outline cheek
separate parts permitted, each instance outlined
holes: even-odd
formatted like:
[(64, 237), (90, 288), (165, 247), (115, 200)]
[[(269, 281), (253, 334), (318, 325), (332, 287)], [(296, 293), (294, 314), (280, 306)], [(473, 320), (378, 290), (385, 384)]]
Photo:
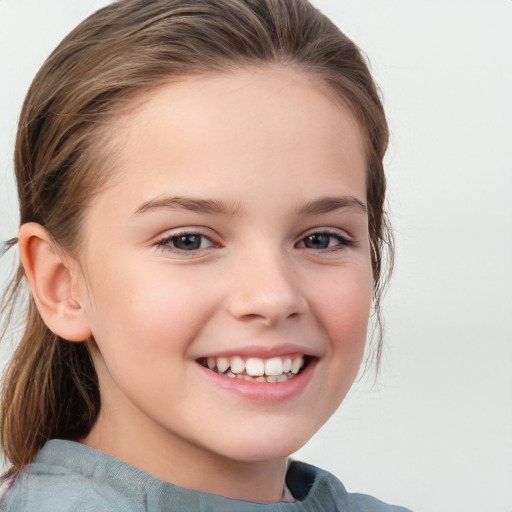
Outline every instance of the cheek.
[(364, 346), (372, 299), (372, 273), (364, 267), (355, 272), (342, 272), (328, 280), (323, 288), (324, 292), (316, 296), (317, 314), (322, 320), (332, 346), (332, 350), (340, 350), (348, 353), (353, 351), (356, 357), (364, 350)]
[(167, 354), (185, 350), (214, 309), (215, 300), (210, 289), (204, 287), (204, 282), (199, 276), (193, 279), (185, 272), (172, 272), (171, 267), (163, 265), (154, 272), (142, 272), (140, 268), (129, 269), (117, 267), (110, 272), (102, 272), (90, 280), (91, 295), (94, 299), (91, 309), (90, 321), (93, 334), (100, 350), (104, 356), (117, 351), (122, 347), (124, 359), (149, 362)]
[(365, 267), (356, 267), (337, 269), (331, 275), (329, 279), (323, 280), (323, 286), (315, 288), (317, 292), (311, 299), (311, 304), (314, 309), (314, 316), (320, 323), (327, 340), (326, 354), (321, 363), (321, 388), (317, 393), (324, 398), (316, 402), (316, 418), (320, 418), (315, 425), (317, 429), (330, 417), (340, 404), (351, 387), (358, 372), (364, 353), (368, 321), (370, 312), (372, 296), (372, 272)]

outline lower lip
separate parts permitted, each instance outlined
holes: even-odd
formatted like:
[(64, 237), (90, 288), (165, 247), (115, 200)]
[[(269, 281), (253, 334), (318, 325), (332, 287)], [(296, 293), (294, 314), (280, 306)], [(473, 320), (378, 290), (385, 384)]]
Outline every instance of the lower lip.
[(240, 395), (245, 398), (255, 401), (271, 403), (286, 401), (299, 396), (303, 392), (311, 378), (318, 359), (314, 359), (309, 361), (308, 365), (296, 376), (284, 382), (271, 383), (250, 381), (222, 376), (203, 366), (198, 364), (199, 368), (207, 379), (215, 386), (227, 391)]

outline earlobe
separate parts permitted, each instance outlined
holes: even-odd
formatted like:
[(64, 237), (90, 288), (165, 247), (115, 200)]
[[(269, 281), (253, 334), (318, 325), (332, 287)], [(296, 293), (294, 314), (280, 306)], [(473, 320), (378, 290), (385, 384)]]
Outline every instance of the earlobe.
[(46, 229), (38, 223), (26, 223), (21, 226), (18, 238), (21, 258), (27, 279), (35, 302), (42, 318), (50, 330), (64, 339), (71, 341), (83, 341), (89, 338), (91, 334), (86, 315), (81, 303), (80, 297), (74, 296), (73, 283), (73, 276), (65, 257), (55, 245)]

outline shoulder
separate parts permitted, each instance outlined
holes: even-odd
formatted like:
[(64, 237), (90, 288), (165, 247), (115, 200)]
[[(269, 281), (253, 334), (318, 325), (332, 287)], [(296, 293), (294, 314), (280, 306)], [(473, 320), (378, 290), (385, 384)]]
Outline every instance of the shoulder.
[(410, 510), (400, 506), (392, 505), (383, 502), (371, 496), (355, 493), (348, 493), (348, 501), (349, 505), (346, 512), (411, 512)]
[(30, 470), (17, 477), (8, 490), (0, 503), (0, 511), (5, 512), (96, 512), (102, 510), (111, 510), (131, 512), (138, 509), (126, 503), (123, 496), (106, 486), (99, 486), (81, 475), (64, 472), (60, 474), (55, 472), (48, 473), (35, 465)]
[(84, 464), (83, 471), (80, 471), (80, 461), (74, 469), (60, 465), (58, 460), (52, 461), (48, 459), (47, 454), (42, 455), (11, 482), (0, 502), (0, 511), (5, 512), (94, 512), (112, 510), (123, 512), (133, 512), (141, 509), (133, 501), (129, 502), (122, 492), (111, 485), (107, 479), (101, 481), (88, 471), (88, 464)]
[(405, 508), (387, 504), (371, 496), (355, 493), (349, 493), (339, 479), (330, 473), (305, 463), (297, 462), (291, 462), (287, 476), (287, 484), (295, 497), (309, 509), (314, 510), (326, 510), (340, 512), (412, 512)]

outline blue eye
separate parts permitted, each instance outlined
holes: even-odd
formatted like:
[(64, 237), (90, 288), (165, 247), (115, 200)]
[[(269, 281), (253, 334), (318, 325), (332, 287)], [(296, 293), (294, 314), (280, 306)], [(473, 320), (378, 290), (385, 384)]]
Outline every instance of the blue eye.
[(315, 233), (311, 233), (299, 241), (298, 246), (302, 248), (317, 250), (322, 250), (334, 248), (340, 246), (340, 248), (352, 245), (353, 242), (340, 234), (326, 233), (319, 232)]
[(160, 240), (157, 245), (164, 248), (173, 249), (180, 251), (190, 252), (211, 247), (215, 244), (205, 235), (194, 233), (183, 233)]
[(201, 248), (202, 238), (200, 235), (190, 234), (185, 234), (187, 235), (182, 235), (178, 237), (174, 237), (171, 242), (174, 247), (181, 250), (197, 250)]

